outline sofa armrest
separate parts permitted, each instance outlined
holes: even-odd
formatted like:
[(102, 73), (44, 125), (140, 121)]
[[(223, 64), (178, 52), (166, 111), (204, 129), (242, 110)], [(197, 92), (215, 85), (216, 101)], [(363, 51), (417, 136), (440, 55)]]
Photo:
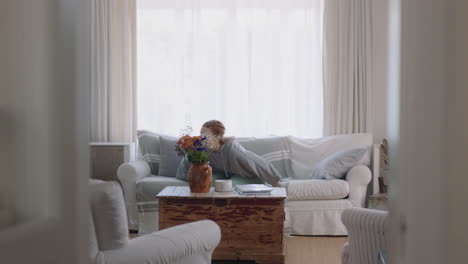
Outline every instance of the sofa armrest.
[(117, 175), (120, 181), (131, 181), (134, 183), (146, 177), (151, 174), (151, 170), (149, 165), (146, 161), (142, 160), (137, 160), (126, 163), (125, 163), (119, 166), (117, 173)]
[(149, 164), (145, 161), (141, 160), (134, 161), (122, 164), (118, 169), (117, 176), (122, 186), (124, 195), (125, 203), (127, 210), (127, 214), (129, 226), (129, 229), (136, 230), (138, 229), (138, 213), (136, 197), (136, 182), (150, 175), (151, 172)]
[[(203, 220), (166, 229), (146, 235), (130, 240), (127, 246), (118, 250), (104, 251), (104, 258), (111, 263), (115, 264), (134, 263), (187, 263), (211, 263), (211, 257), (212, 253), (219, 243), (221, 238), (221, 234), (219, 226), (214, 222), (210, 220)], [(191, 262), (186, 258), (192, 257)]]
[(349, 170), (346, 175), (346, 179), (349, 185), (349, 199), (355, 207), (365, 207), (365, 202), (367, 191), (367, 187), (371, 180), (371, 171), (367, 166), (363, 165), (357, 165)]
[(388, 223), (388, 212), (361, 208), (348, 208), (342, 214), (342, 221), (348, 231), (348, 244), (342, 248), (342, 257), (343, 263), (376, 263), (378, 259), (381, 250), (387, 250), (387, 237), (385, 235)]

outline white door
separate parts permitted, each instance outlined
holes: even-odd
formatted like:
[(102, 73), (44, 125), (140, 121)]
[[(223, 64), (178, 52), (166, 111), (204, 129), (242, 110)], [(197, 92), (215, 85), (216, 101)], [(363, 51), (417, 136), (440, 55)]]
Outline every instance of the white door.
[(0, 0), (0, 263), (87, 263), (87, 211), (86, 188), (88, 173), (87, 142), (88, 138), (86, 73), (82, 67), (87, 59), (86, 40), (86, 1), (60, 0)]
[(414, 264), (467, 263), (468, 223), (468, 176), (468, 160), (466, 152), (468, 148), (468, 70), (467, 0), (396, 0), (390, 2), (390, 74), (389, 78), (390, 86), (388, 99), (389, 111), (388, 128), (391, 175), (393, 181), (390, 187), (390, 195), (392, 202), (392, 240), (391, 263)]

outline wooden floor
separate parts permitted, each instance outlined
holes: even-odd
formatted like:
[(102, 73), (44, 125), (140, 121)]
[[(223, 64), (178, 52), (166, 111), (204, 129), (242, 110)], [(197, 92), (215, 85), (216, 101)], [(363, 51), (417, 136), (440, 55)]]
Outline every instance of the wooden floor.
[(347, 243), (347, 237), (317, 237), (295, 236), (290, 237), (286, 237), (286, 259), (285, 264), (341, 264), (340, 253), (341, 248), (346, 241)]
[[(286, 249), (286, 259), (285, 264), (341, 264), (340, 251), (342, 246), (347, 241), (347, 237), (320, 237), (298, 236), (291, 236), (289, 237), (285, 237)], [(136, 237), (137, 236), (131, 233), (130, 238)], [(228, 262), (221, 262), (224, 264), (228, 264)], [(235, 260), (233, 264), (237, 263)]]

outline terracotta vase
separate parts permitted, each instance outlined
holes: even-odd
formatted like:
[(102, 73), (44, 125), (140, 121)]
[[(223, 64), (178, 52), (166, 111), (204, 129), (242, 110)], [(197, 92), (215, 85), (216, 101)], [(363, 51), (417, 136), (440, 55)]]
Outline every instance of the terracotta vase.
[(191, 192), (196, 193), (206, 193), (210, 191), (212, 180), (212, 169), (209, 163), (202, 163), (196, 164), (192, 163), (188, 172), (188, 180)]

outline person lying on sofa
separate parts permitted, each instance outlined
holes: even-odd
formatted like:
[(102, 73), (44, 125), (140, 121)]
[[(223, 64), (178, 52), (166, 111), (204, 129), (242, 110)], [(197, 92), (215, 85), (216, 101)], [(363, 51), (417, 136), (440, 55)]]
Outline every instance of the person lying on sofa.
[[(214, 171), (224, 172), (225, 176), (229, 179), (233, 175), (237, 175), (243, 177), (253, 177), (258, 176), (261, 180), (274, 186), (279, 186), (279, 182), (281, 177), (275, 167), (268, 161), (252, 152), (247, 150), (238, 143), (234, 137), (224, 137), (225, 128), (221, 121), (216, 120), (212, 120), (204, 123), (201, 129), (201, 135), (207, 138), (209, 152), (209, 162)], [(190, 164), (187, 159), (183, 159), (179, 165), (176, 177), (177, 179), (187, 181), (187, 174)]]

